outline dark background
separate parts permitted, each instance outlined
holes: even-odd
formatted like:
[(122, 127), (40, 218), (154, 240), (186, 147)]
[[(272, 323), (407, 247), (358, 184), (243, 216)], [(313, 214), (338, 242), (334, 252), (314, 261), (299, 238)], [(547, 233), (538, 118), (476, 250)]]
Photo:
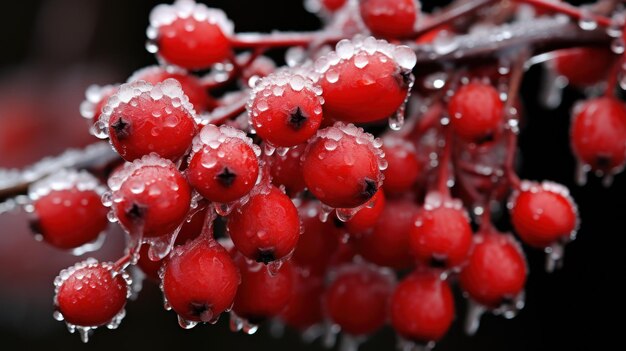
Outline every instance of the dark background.
[[(619, 174), (611, 188), (603, 188), (594, 176), (584, 188), (573, 184), (575, 163), (570, 150), (568, 136), (569, 112), (573, 102), (584, 97), (574, 89), (566, 88), (563, 105), (555, 110), (545, 110), (536, 103), (542, 68), (536, 67), (526, 74), (522, 90), (527, 124), (520, 137), (522, 160), (520, 174), (522, 178), (537, 180), (548, 179), (562, 183), (569, 187), (579, 206), (582, 226), (577, 240), (567, 246), (564, 269), (550, 275), (543, 271), (544, 256), (542, 252), (526, 249), (530, 269), (526, 308), (513, 321), (486, 315), (476, 336), (468, 337), (460, 329), (465, 304), (457, 304), (457, 319), (448, 335), (437, 346), (436, 350), (598, 350), (609, 344), (620, 345), (625, 327), (625, 292), (618, 287), (624, 283), (626, 263), (626, 176)], [(23, 0), (2, 3), (0, 26), (0, 93), (19, 88), (27, 92), (36, 92), (28, 102), (44, 111), (51, 102), (45, 98), (69, 79), (73, 83), (65, 96), (61, 95), (53, 101), (66, 107), (64, 126), (40, 114), (41, 123), (53, 123), (60, 133), (77, 125), (86, 131), (77, 110), (87, 84), (123, 82), (136, 69), (155, 62), (144, 46), (149, 11), (158, 1), (98, 0), (53, 0), (45, 1)], [(60, 265), (57, 252), (48, 250), (36, 255), (25, 250), (12, 256), (22, 260), (16, 262), (0, 256), (0, 317), (0, 349), (58, 348), (104, 350), (144, 347), (151, 350), (191, 348), (218, 350), (234, 349), (279, 350), (321, 350), (319, 343), (306, 345), (292, 331), (278, 339), (271, 337), (266, 326), (253, 336), (229, 333), (225, 317), (217, 326), (200, 326), (188, 331), (178, 327), (174, 313), (163, 311), (159, 289), (147, 282), (139, 299), (127, 305), (127, 316), (117, 331), (98, 330), (88, 345), (82, 345), (77, 335), (68, 334), (63, 324), (52, 320), (52, 275), (28, 276), (40, 265), (49, 265), (54, 273), (76, 259), (70, 257)], [(237, 31), (310, 30), (318, 28), (319, 22), (315, 16), (305, 12), (299, 0), (228, 1), (206, 1), (211, 6), (222, 8), (235, 23)], [(385, 329), (363, 346), (362, 350), (392, 350), (395, 345), (392, 331)], [(7, 231), (6, 220), (0, 228), (0, 254), (14, 241), (10, 235), (25, 235), (25, 230)], [(59, 139), (59, 134), (51, 132), (38, 138)], [(423, 1), (427, 9), (442, 1)], [(9, 112), (0, 106), (0, 122)], [(30, 284), (28, 279), (46, 279), (44, 283)], [(9, 223), (18, 227), (25, 225), (14, 219)], [(10, 154), (0, 154), (0, 160), (9, 160)], [(35, 159), (42, 156), (35, 153), (25, 156)], [(45, 153), (55, 153), (58, 149), (48, 148)], [(60, 138), (60, 147), (67, 147)], [(78, 145), (85, 141), (71, 140)]]

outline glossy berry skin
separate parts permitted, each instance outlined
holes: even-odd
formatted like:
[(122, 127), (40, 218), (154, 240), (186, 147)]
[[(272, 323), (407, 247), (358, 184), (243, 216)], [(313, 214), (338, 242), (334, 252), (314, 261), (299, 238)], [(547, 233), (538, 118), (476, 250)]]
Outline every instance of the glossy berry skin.
[(414, 31), (419, 11), (419, 3), (415, 0), (359, 0), (359, 8), (361, 17), (368, 28), (374, 36), (388, 38), (400, 38), (410, 36)]
[(273, 184), (278, 187), (284, 186), (287, 194), (294, 195), (303, 191), (306, 186), (302, 172), (301, 161), (302, 156), (306, 148), (306, 144), (301, 144), (289, 149), (286, 154), (281, 156), (276, 152), (271, 156), (267, 158), (269, 165)]
[[(216, 63), (226, 60), (231, 54), (231, 46), (228, 38), (222, 30), (219, 25), (203, 21), (198, 21), (192, 16), (185, 18), (179, 18), (175, 20), (170, 24), (162, 26), (158, 29), (157, 43), (159, 52), (158, 55), (168, 62), (187, 69), (194, 70), (207, 68)], [(193, 28), (193, 31), (188, 31), (187, 28)]]
[(385, 178), (383, 188), (389, 193), (402, 193), (410, 190), (415, 184), (419, 178), (422, 172), (422, 167), (419, 161), (416, 149), (411, 143), (400, 139), (385, 138), (382, 149), (385, 153), (385, 159), (388, 163), (388, 167), (384, 171)]
[(574, 113), (571, 130), (571, 143), (575, 154), (582, 163), (590, 165), (593, 170), (605, 172), (621, 168), (626, 162), (626, 107), (622, 101), (609, 97), (601, 97), (586, 101)]
[(322, 222), (319, 218), (319, 214), (317, 208), (320, 204), (316, 202), (310, 202), (301, 205), (298, 209), (303, 228), (303, 233), (299, 236), (298, 244), (293, 254), (291, 261), (297, 266), (313, 274), (324, 274), (329, 265), (333, 255), (337, 250), (339, 242), (339, 230), (335, 226), (333, 221)]
[(155, 85), (168, 79), (172, 78), (179, 82), (185, 95), (189, 98), (190, 103), (193, 105), (196, 112), (200, 112), (210, 110), (216, 106), (216, 102), (207, 94), (206, 90), (202, 85), (200, 81), (196, 76), (192, 75), (181, 69), (167, 68), (160, 66), (149, 66), (134, 73), (128, 80), (129, 82), (142, 80)]
[(315, 195), (322, 203), (337, 208), (352, 208), (366, 203), (378, 191), (381, 174), (378, 163), (378, 156), (374, 153), (369, 145), (358, 143), (354, 136), (343, 134), (339, 140), (323, 137), (316, 138), (310, 142), (305, 153), (302, 165), (304, 180), (309, 191)]
[(342, 331), (354, 336), (366, 335), (374, 332), (382, 327), (388, 318), (389, 299), (393, 290), (393, 279), (372, 267), (362, 265), (343, 266), (338, 272), (336, 278), (326, 290), (324, 298), (324, 308), (331, 321), (341, 327)]
[(461, 87), (455, 92), (448, 105), (448, 110), (451, 120), (451, 125), (453, 130), (456, 135), (467, 141), (474, 142), (480, 142), (491, 139), (497, 131), (503, 119), (503, 104), (496, 89), (491, 85), (475, 81)]
[(162, 289), (165, 297), (172, 308), (182, 319), (194, 322), (211, 322), (216, 320), (220, 314), (230, 307), (233, 303), (240, 280), (238, 269), (228, 253), (224, 248), (214, 241), (200, 237), (184, 245), (175, 248), (165, 262), (162, 275)]
[(282, 311), (290, 300), (293, 288), (294, 272), (291, 262), (285, 261), (281, 266), (274, 274), (270, 273), (268, 266), (256, 267), (258, 264), (249, 265), (244, 257), (239, 255), (235, 260), (241, 275), (241, 284), (238, 288), (233, 307), (233, 311), (240, 317), (247, 319), (249, 322), (257, 324), (268, 318), (276, 316)]
[[(271, 82), (271, 75), (267, 84), (259, 83), (265, 86), (255, 94), (249, 105), (250, 121), (256, 132), (263, 140), (275, 146), (282, 147), (291, 147), (305, 142), (316, 133), (321, 123), (322, 117), (322, 101), (316, 92), (307, 87), (303, 88), (292, 84), (279, 85)], [(309, 78), (288, 75), (287, 79), (297, 79), (303, 82)], [(274, 94), (275, 89), (280, 89), (282, 93), (278, 95)], [(270, 96), (264, 96), (267, 91)], [(293, 85), (299, 89), (294, 89)]]
[(322, 295), (324, 291), (324, 280), (323, 276), (311, 275), (308, 271), (296, 268), (294, 272), (293, 288), (291, 298), (280, 315), (280, 319), (287, 325), (298, 330), (305, 330), (314, 325), (321, 323), (323, 319), (322, 302)]
[(584, 47), (586, 48), (575, 48), (559, 50), (555, 52), (554, 68), (560, 75), (565, 76), (570, 84), (579, 87), (589, 86), (605, 80), (609, 73), (610, 68), (616, 56), (612, 54), (610, 50), (603, 48)]
[(33, 230), (42, 235), (45, 241), (55, 247), (62, 249), (69, 249), (76, 248), (93, 241), (106, 229), (108, 224), (107, 215), (108, 209), (101, 204), (100, 194), (92, 190), (81, 191), (76, 188), (52, 191), (45, 196), (38, 199), (33, 203), (35, 219), (30, 223)]
[(526, 281), (527, 271), (525, 258), (519, 246), (511, 236), (494, 233), (481, 233), (474, 236), (474, 246), (468, 258), (467, 264), (463, 268), (459, 276), (460, 286), (475, 301), (489, 308), (496, 308), (507, 301), (513, 299), (521, 293)]
[(114, 275), (110, 264), (97, 263), (94, 259), (90, 259), (64, 271), (70, 274), (66, 279), (63, 279), (63, 271), (55, 281), (56, 288), (55, 305), (67, 323), (85, 327), (95, 327), (110, 323), (123, 309), (129, 294), (129, 285), (123, 274)]
[(234, 201), (249, 193), (256, 183), (259, 172), (259, 161), (252, 147), (241, 139), (235, 138), (228, 138), (216, 148), (206, 145), (192, 156), (186, 174), (188, 180), (192, 187), (208, 200), (222, 203), (226, 203)]
[[(342, 121), (358, 123), (371, 122), (386, 119), (392, 115), (401, 107), (407, 95), (409, 84), (408, 73), (403, 73), (402, 69), (395, 63), (393, 59), (380, 52), (369, 54), (361, 52), (348, 59), (342, 61), (328, 69), (320, 79), (319, 83), (322, 88), (325, 102), (323, 108), (325, 118), (330, 118)], [(362, 66), (361, 60), (367, 60), (368, 64), (360, 68), (356, 65)]]
[(191, 189), (182, 175), (173, 165), (167, 166), (145, 166), (135, 169), (123, 182), (114, 194), (113, 209), (121, 224), (133, 235), (139, 234), (145, 237), (159, 237), (173, 232), (185, 219), (191, 203)]
[[(197, 127), (194, 119), (193, 112), (181, 107), (176, 107), (172, 97), (164, 95), (158, 99), (152, 99), (147, 91), (140, 95), (134, 97), (127, 103), (123, 102), (113, 107), (106, 105), (112, 108), (107, 124), (110, 141), (117, 152), (127, 161), (132, 161), (153, 152), (164, 158), (172, 160), (177, 160), (186, 153), (190, 146), (193, 138), (197, 131)], [(135, 85), (141, 85), (143, 82), (135, 82), (125, 87), (127, 91)], [(166, 83), (179, 85), (172, 80)]]
[(278, 189), (272, 186), (266, 192), (264, 191), (250, 197), (248, 202), (229, 216), (227, 227), (236, 249), (246, 257), (258, 262), (267, 263), (284, 258), (295, 249), (300, 233), (300, 224), (297, 210), (290, 199)]
[[(195, 214), (189, 222), (185, 221), (177, 235), (174, 245), (182, 245), (198, 237), (203, 227), (206, 216), (206, 209)], [(147, 277), (155, 281), (159, 281), (159, 270), (161, 267), (164, 260), (153, 261), (149, 257), (149, 251), (150, 245), (144, 244), (140, 250), (140, 257), (137, 263), (137, 265)]]
[(565, 189), (557, 184), (544, 183), (544, 187), (534, 183), (525, 190), (519, 191), (511, 202), (511, 221), (516, 232), (524, 243), (541, 249), (559, 241), (568, 241), (576, 230), (577, 224), (577, 213), (576, 206), (568, 196), (552, 189)]
[(397, 199), (399, 200), (388, 200), (384, 209), (373, 229), (355, 237), (354, 242), (357, 252), (367, 260), (378, 265), (389, 267), (395, 269), (405, 269), (411, 267), (413, 263), (410, 251), (409, 240), (409, 233), (413, 224), (413, 219), (420, 208), (411, 201)]
[(385, 207), (386, 202), (384, 193), (381, 187), (376, 193), (368, 202), (365, 207), (362, 208), (344, 224), (348, 232), (354, 234), (363, 232), (373, 227), (379, 219)]
[(408, 340), (419, 343), (426, 343), (430, 341), (438, 341), (446, 334), (453, 321), (455, 313), (453, 294), (447, 281), (441, 279), (436, 272), (428, 271), (418, 271), (408, 276), (398, 284), (392, 296), (390, 309), (392, 326), (399, 335)]
[(472, 244), (472, 232), (467, 215), (462, 208), (450, 206), (438, 206), (438, 207), (422, 209), (413, 220), (409, 235), (409, 242), (411, 251), (416, 260), (422, 264), (442, 268), (451, 268), (460, 266), (466, 259)]

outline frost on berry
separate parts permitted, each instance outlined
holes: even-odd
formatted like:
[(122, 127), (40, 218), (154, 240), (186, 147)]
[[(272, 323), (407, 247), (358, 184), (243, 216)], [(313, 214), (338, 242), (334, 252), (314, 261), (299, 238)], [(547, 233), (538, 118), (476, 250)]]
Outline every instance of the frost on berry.
[(32, 213), (31, 226), (35, 233), (37, 239), (41, 239), (58, 248), (71, 250), (72, 254), (79, 255), (99, 249), (104, 241), (107, 224), (106, 209), (100, 202), (100, 198), (105, 191), (104, 186), (92, 175), (84, 171), (66, 170), (65, 169), (54, 173), (34, 183), (29, 187), (28, 194), (31, 203), (25, 205), (25, 209)]
[[(315, 133), (321, 124), (323, 99), (321, 87), (315, 83), (310, 74), (303, 69), (291, 69), (278, 71), (256, 82), (247, 104), (247, 108), (251, 126), (258, 135), (273, 146), (284, 147), (291, 147), (304, 142)], [(272, 153), (275, 148), (266, 148), (266, 151)]]
[(416, 63), (416, 56), (412, 49), (406, 46), (391, 44), (383, 40), (378, 40), (372, 37), (355, 36), (352, 40), (344, 39), (337, 43), (335, 50), (317, 59), (314, 65), (316, 72), (320, 75), (319, 82), (324, 92), (323, 96), (325, 100), (324, 111), (326, 116), (350, 122), (369, 122), (391, 117), (390, 124), (391, 129), (401, 129), (404, 117), (404, 106), (408, 98), (414, 79), (411, 71)]
[(109, 98), (103, 109), (103, 113), (100, 119), (94, 126), (97, 136), (101, 138), (109, 137), (112, 145), (123, 158), (130, 161), (152, 152), (156, 152), (163, 157), (176, 160), (186, 152), (196, 131), (196, 114), (193, 106), (184, 92), (179, 82), (174, 79), (167, 79), (154, 85), (144, 81), (135, 81), (121, 85), (116, 93)]
[(337, 122), (334, 126), (322, 129), (311, 139), (303, 158), (303, 175), (308, 188), (325, 206), (323, 215), (327, 215), (334, 208), (338, 208), (337, 215), (341, 221), (347, 221), (360, 209), (366, 205), (382, 185), (383, 179), (382, 170), (386, 169), (387, 163), (381, 150), (382, 140), (377, 138), (352, 124)]
[(191, 69), (199, 69), (208, 67), (227, 58), (230, 53), (230, 45), (227, 38), (233, 35), (234, 26), (222, 10), (208, 7), (203, 4), (199, 4), (192, 0), (177, 0), (173, 5), (162, 4), (155, 6), (150, 15), (150, 25), (147, 30), (147, 36), (149, 40), (146, 47), (150, 53), (158, 53), (159, 57), (167, 62)]
[(129, 275), (124, 271), (119, 272), (115, 271), (112, 263), (100, 263), (92, 258), (90, 258), (61, 271), (54, 281), (55, 289), (55, 295), (54, 299), (55, 309), (53, 316), (57, 321), (64, 321), (71, 333), (78, 331), (83, 342), (87, 342), (91, 332), (101, 326), (105, 326), (109, 329), (116, 329), (126, 314), (124, 308), (127, 299), (131, 296), (131, 287), (132, 282)]

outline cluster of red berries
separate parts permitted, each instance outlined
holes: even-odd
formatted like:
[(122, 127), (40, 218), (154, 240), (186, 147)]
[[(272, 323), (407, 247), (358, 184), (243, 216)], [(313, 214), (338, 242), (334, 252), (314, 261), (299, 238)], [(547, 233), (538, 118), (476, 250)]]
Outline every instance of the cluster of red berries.
[[(520, 242), (547, 251), (549, 269), (561, 262), (564, 244), (576, 237), (578, 211), (566, 188), (553, 182), (519, 181), (512, 167), (520, 108), (516, 97), (496, 89), (496, 83), (511, 80), (511, 67), (493, 72), (465, 67), (466, 73), (445, 78), (413, 77), (417, 59), (413, 49), (397, 43), (433, 45), (461, 29), (447, 24), (415, 38), (422, 16), (417, 0), (307, 1), (308, 8), (319, 10), (336, 36), (323, 31), (300, 57), (288, 59), (289, 67), (278, 68), (260, 51), (236, 55), (235, 48), (285, 46), (301, 37), (267, 40), (260, 34), (238, 35), (224, 13), (189, 0), (178, 0), (172, 5), (158, 5), (151, 14), (147, 49), (156, 54), (161, 65), (138, 70), (125, 84), (89, 88), (81, 110), (96, 137), (107, 139), (123, 160), (106, 178), (107, 187), (89, 173), (66, 170), (34, 183), (29, 190), (33, 229), (50, 245), (80, 253), (95, 249), (110, 221), (128, 233), (128, 251), (118, 262), (104, 263), (89, 259), (62, 271), (56, 280), (55, 317), (81, 333), (85, 342), (91, 330), (104, 325), (114, 329), (124, 316), (124, 307), (134, 288), (127, 270), (141, 270), (147, 278), (160, 283), (167, 309), (175, 310), (182, 328), (216, 322), (223, 312), (230, 311), (232, 329), (254, 334), (259, 323), (272, 319), (309, 335), (322, 336), (329, 346), (338, 331), (344, 331), (343, 344), (353, 347), (389, 322), (407, 349), (417, 344), (432, 347), (448, 330), (456, 317), (451, 282), (456, 280), (468, 298), (469, 312), (477, 318), (485, 310), (511, 318), (522, 307), (527, 268)], [(610, 176), (626, 165), (626, 106), (612, 95), (588, 100), (575, 108), (571, 135), (573, 148), (584, 169)], [(606, 63), (581, 67), (577, 63), (601, 48), (557, 52), (556, 71), (578, 87), (594, 84), (608, 75), (606, 68), (618, 59), (608, 51), (597, 53)], [(498, 231), (491, 223), (490, 212), (506, 202), (515, 236)], [(230, 86), (232, 91), (221, 97), (211, 95), (212, 88)], [(216, 230), (215, 221), (225, 221), (226, 230)], [(203, 77), (190, 72), (212, 69)]]

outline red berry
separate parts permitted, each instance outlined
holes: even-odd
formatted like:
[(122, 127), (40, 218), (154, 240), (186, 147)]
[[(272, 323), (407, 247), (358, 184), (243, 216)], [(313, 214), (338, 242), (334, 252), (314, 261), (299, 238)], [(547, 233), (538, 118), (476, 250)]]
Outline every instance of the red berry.
[(354, 238), (355, 246), (359, 254), (369, 261), (378, 265), (390, 267), (394, 269), (405, 269), (411, 267), (413, 262), (410, 251), (409, 240), (409, 233), (413, 224), (413, 219), (420, 208), (412, 202), (407, 200), (388, 200), (386, 205), (376, 224), (372, 230)]
[(370, 201), (345, 223), (346, 229), (353, 234), (361, 233), (374, 226), (380, 218), (386, 203), (384, 192), (381, 187), (376, 193), (370, 200)]
[(472, 231), (467, 214), (463, 209), (460, 200), (439, 200), (436, 204), (428, 204), (414, 217), (409, 236), (410, 248), (414, 256), (420, 263), (436, 267), (451, 268), (460, 266), (466, 259), (472, 243)]
[(492, 86), (478, 81), (474, 81), (461, 87), (455, 92), (448, 105), (448, 110), (451, 120), (451, 125), (456, 135), (468, 141), (475, 142), (480, 142), (492, 138), (499, 128), (503, 119), (503, 104), (496, 89)]
[(593, 170), (608, 172), (620, 170), (626, 163), (626, 107), (622, 101), (609, 97), (601, 97), (586, 101), (580, 107), (575, 109), (571, 130), (571, 141), (574, 152), (581, 162), (590, 166)]
[(101, 204), (101, 197), (103, 189), (96, 178), (86, 172), (66, 171), (59, 171), (29, 186), (29, 196), (33, 202), (34, 219), (31, 223), (31, 227), (37, 234), (41, 234), (43, 239), (53, 246), (63, 249), (76, 249), (97, 239), (106, 229), (108, 224), (107, 215), (108, 209)]
[(461, 286), (473, 300), (490, 308), (496, 308), (510, 300), (514, 300), (523, 290), (526, 279), (527, 271), (525, 258), (518, 243), (509, 235), (490, 233), (479, 233), (474, 238), (474, 245), (467, 262), (460, 274), (459, 279)]
[(510, 204), (511, 221), (516, 232), (524, 242), (532, 246), (543, 248), (560, 241), (567, 241), (574, 237), (577, 227), (577, 207), (569, 195), (569, 191), (562, 185), (545, 181), (540, 184), (526, 181), (521, 184), (521, 189), (514, 194)]
[(260, 262), (267, 263), (285, 258), (295, 249), (300, 233), (300, 224), (297, 210), (290, 199), (278, 189), (272, 186), (267, 191), (263, 190), (252, 196), (247, 203), (231, 213), (228, 220), (227, 228), (233, 242), (238, 251), (248, 258)]
[(179, 316), (180, 325), (186, 328), (192, 327), (198, 322), (216, 322), (220, 314), (232, 306), (240, 280), (238, 269), (226, 250), (216, 242), (203, 237), (200, 237), (184, 245), (174, 248), (165, 262), (162, 272), (162, 289), (168, 304)]
[(410, 36), (415, 30), (418, 14), (420, 10), (420, 3), (415, 0), (360, 0), (359, 3), (360, 14), (364, 22), (373, 35), (378, 37), (393, 38), (400, 38)]
[[(207, 68), (214, 64), (228, 59), (232, 53), (229, 37), (233, 32), (233, 24), (220, 9), (209, 8), (203, 4), (198, 4), (193, 1), (177, 1), (172, 5), (160, 4), (153, 9), (150, 15), (150, 26), (148, 30), (148, 36), (158, 47), (158, 56), (168, 62), (189, 69), (200, 69)], [(149, 46), (148, 50), (155, 53), (157, 48)]]
[(138, 81), (142, 80), (155, 85), (170, 78), (177, 80), (180, 84), (185, 95), (189, 98), (189, 102), (193, 105), (196, 112), (211, 110), (216, 106), (216, 102), (209, 96), (198, 78), (188, 73), (184, 70), (173, 66), (167, 66), (165, 67), (156, 65), (143, 68), (135, 72), (132, 76), (128, 78), (128, 82)]
[(378, 268), (365, 265), (351, 265), (342, 267), (337, 273), (336, 277), (325, 293), (324, 300), (325, 309), (332, 322), (340, 326), (343, 331), (354, 336), (366, 335), (374, 332), (384, 325), (388, 317), (389, 300), (394, 286), (394, 279), (390, 274), (381, 272)]
[(190, 207), (191, 199), (191, 190), (185, 179), (172, 162), (152, 154), (125, 165), (120, 171), (113, 173), (109, 179), (108, 184), (112, 191), (112, 208), (120, 223), (133, 235), (140, 235), (144, 237), (157, 237), (172, 233), (184, 220)]
[(104, 325), (108, 325), (112, 328), (116, 327), (124, 316), (124, 308), (127, 299), (130, 295), (130, 280), (127, 274), (114, 272), (111, 263), (100, 263), (90, 258), (60, 272), (59, 276), (55, 278), (55, 307), (60, 314), (55, 314), (56, 318), (76, 327), (96, 327)]
[(382, 149), (385, 154), (385, 159), (388, 163), (388, 167), (384, 172), (385, 178), (383, 188), (389, 193), (402, 193), (410, 190), (416, 183), (422, 172), (422, 167), (419, 161), (417, 151), (413, 144), (398, 137), (387, 137), (383, 139), (384, 143)]
[(287, 194), (294, 195), (299, 193), (304, 190), (306, 186), (302, 172), (301, 159), (307, 144), (302, 144), (289, 149), (286, 154), (282, 155), (276, 152), (267, 158), (267, 160), (270, 166), (270, 172), (273, 184), (278, 187), (284, 186)]
[(94, 124), (99, 121), (103, 108), (106, 104), (109, 97), (113, 95), (118, 89), (118, 85), (104, 85), (106, 86), (90, 85), (85, 92), (85, 99), (80, 106), (80, 112), (83, 117), (89, 120)]
[(352, 40), (341, 40), (336, 47), (336, 51), (319, 58), (315, 64), (316, 69), (320, 75), (319, 83), (323, 90), (323, 97), (325, 101), (323, 109), (325, 117), (350, 122), (370, 122), (388, 118), (396, 114), (405, 102), (409, 88), (412, 84), (412, 77), (411, 70), (415, 64), (416, 58), (415, 54), (410, 48), (403, 46), (396, 46), (372, 37), (364, 38), (358, 37)]
[(321, 300), (324, 289), (324, 281), (323, 277), (315, 275), (310, 275), (310, 272), (300, 269), (295, 269), (292, 294), (290, 300), (280, 315), (280, 319), (289, 326), (299, 330), (303, 330), (322, 322), (323, 317)]
[(258, 81), (253, 90), (247, 105), (250, 122), (259, 136), (272, 145), (280, 147), (291, 147), (305, 142), (318, 131), (322, 118), (322, 107), (321, 88), (314, 83), (311, 79), (299, 74), (286, 71), (280, 71)]
[(303, 175), (308, 188), (320, 201), (327, 205), (338, 208), (352, 208), (366, 203), (378, 190), (382, 184), (382, 174), (380, 169), (387, 167), (382, 157), (382, 151), (379, 149), (381, 142), (369, 134), (351, 124), (347, 125), (339, 122), (334, 126), (320, 130), (315, 138), (310, 141), (303, 159)]
[(240, 255), (235, 260), (241, 275), (241, 284), (238, 289), (233, 307), (233, 311), (239, 317), (244, 318), (251, 323), (257, 324), (263, 321), (267, 318), (277, 316), (285, 307), (290, 300), (293, 288), (294, 271), (289, 261), (284, 262), (278, 270), (270, 273), (269, 268), (263, 265), (258, 267), (259, 264), (248, 264), (246, 259)]
[(121, 85), (118, 91), (109, 98), (100, 121), (96, 125), (96, 129), (105, 130), (104, 134), (97, 134), (102, 137), (108, 135), (116, 151), (127, 161), (131, 161), (153, 152), (164, 158), (174, 160), (178, 159), (186, 153), (197, 130), (194, 110), (188, 99), (182, 90), (180, 85), (175, 79), (169, 79), (155, 85), (142, 81), (131, 82)]
[(302, 222), (303, 232), (298, 241), (298, 244), (292, 257), (294, 264), (315, 274), (323, 274), (330, 263), (333, 255), (337, 251), (339, 233), (332, 221), (322, 222), (319, 218), (318, 203), (311, 201), (300, 206), (298, 210)]
[(391, 299), (391, 321), (394, 329), (402, 337), (413, 342), (422, 343), (439, 340), (445, 335), (453, 321), (455, 313), (453, 294), (448, 283), (440, 278), (438, 273), (430, 271), (412, 273), (398, 284)]
[(219, 127), (212, 125), (207, 125), (200, 132), (193, 142), (193, 152), (190, 158), (189, 166), (186, 172), (189, 183), (203, 196), (208, 200), (223, 203), (231, 202), (239, 199), (250, 192), (256, 183), (259, 173), (259, 160), (260, 150), (242, 131), (226, 126)]
[(566, 77), (569, 83), (575, 86), (583, 87), (595, 84), (605, 80), (608, 75), (613, 61), (616, 57), (611, 51), (605, 48), (600, 48), (587, 47), (583, 48), (575, 48), (559, 50), (555, 52), (556, 57), (554, 63), (555, 70), (561, 75)]

